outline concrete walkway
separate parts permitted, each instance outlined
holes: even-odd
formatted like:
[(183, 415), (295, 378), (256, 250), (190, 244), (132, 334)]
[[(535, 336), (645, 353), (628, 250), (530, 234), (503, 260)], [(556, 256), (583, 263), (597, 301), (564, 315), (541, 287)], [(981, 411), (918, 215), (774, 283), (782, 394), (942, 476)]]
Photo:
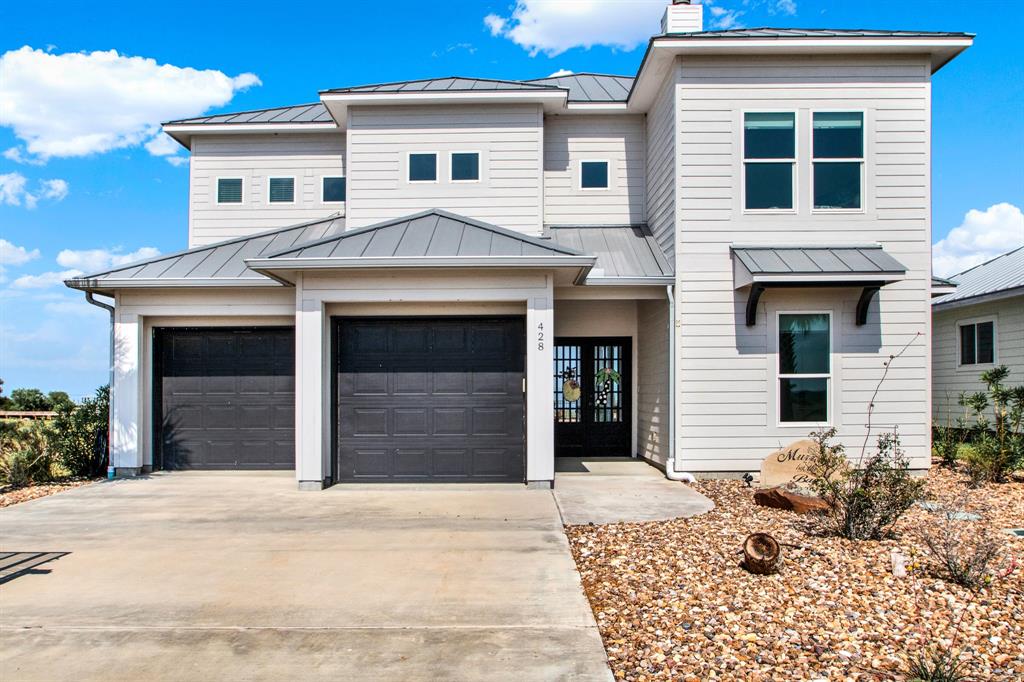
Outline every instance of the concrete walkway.
[(407, 680), (611, 680), (602, 644), (572, 560), (552, 493), (515, 486), (335, 487), (319, 493), (298, 493), (291, 475), (177, 474), (93, 485), (0, 510), (0, 549), (4, 552), (69, 552), (0, 585), (0, 679), (6, 680)]
[(714, 506), (712, 501), (684, 483), (666, 479), (661, 471), (641, 460), (633, 459), (585, 459), (560, 458), (557, 462), (554, 494), (565, 524), (573, 525), (652, 521), (694, 516), (711, 510)]

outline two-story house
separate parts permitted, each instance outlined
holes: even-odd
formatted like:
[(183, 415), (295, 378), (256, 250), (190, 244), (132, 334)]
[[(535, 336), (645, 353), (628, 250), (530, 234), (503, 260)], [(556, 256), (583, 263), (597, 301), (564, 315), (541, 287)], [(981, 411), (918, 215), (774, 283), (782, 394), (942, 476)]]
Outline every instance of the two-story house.
[(864, 440), (869, 405), (888, 358), (908, 345), (874, 398), (873, 430), (898, 428), (915, 468), (928, 467), (930, 436), (930, 111), (932, 75), (973, 42), (969, 34), (895, 31), (764, 29), (702, 31), (701, 5), (672, 3), (635, 76), (584, 74), (520, 81), (454, 77), (323, 90), (315, 103), (174, 121), (163, 129), (191, 151), (188, 250), (69, 281), (69, 286), (113, 298), (114, 351), (112, 465), (124, 475), (159, 468), (294, 469), (301, 488), (360, 481), (512, 481), (551, 486), (558, 456), (639, 456), (675, 474), (730, 475), (757, 469), (767, 452), (829, 424), (850, 448)]

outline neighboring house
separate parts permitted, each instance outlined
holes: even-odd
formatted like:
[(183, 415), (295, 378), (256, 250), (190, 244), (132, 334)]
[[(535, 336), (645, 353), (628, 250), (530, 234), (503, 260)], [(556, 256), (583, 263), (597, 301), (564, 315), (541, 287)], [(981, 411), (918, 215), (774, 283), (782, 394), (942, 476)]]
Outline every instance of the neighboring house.
[(957, 404), (962, 392), (971, 393), (985, 389), (979, 377), (984, 371), (1000, 365), (1006, 365), (1010, 371), (1008, 383), (1012, 385), (1024, 384), (1024, 246), (948, 278), (956, 287), (950, 292), (932, 301), (933, 417), (936, 423), (955, 425), (957, 417), (964, 415), (964, 409)]
[(69, 286), (115, 299), (116, 369), (113, 386), (113, 466), (126, 475), (153, 468), (294, 468), (301, 488), (356, 481), (513, 481), (552, 485), (556, 456), (640, 456), (676, 474), (728, 475), (755, 470), (768, 452), (828, 424), (851, 449), (864, 439), (868, 404), (890, 354), (911, 343), (878, 393), (873, 421), (876, 430), (898, 427), (915, 468), (928, 466), (930, 443), (930, 150), (932, 74), (973, 43), (969, 34), (850, 30), (750, 29), (700, 32), (702, 6), (675, 3), (633, 77), (583, 74), (523, 81), (446, 78), (324, 90), (315, 103), (170, 122), (163, 129), (191, 151), (188, 250), (68, 281)]

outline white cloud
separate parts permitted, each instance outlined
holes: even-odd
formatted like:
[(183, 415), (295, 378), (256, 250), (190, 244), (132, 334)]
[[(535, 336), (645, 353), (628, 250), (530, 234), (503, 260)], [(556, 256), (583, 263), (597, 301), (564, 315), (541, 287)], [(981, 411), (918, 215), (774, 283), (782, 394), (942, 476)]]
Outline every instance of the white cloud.
[(964, 271), (1024, 244), (1024, 214), (1017, 206), (1004, 202), (989, 207), (984, 211), (973, 209), (967, 212), (961, 225), (951, 230), (946, 237), (933, 245), (933, 273), (939, 276), (950, 276)]
[(706, 29), (726, 30), (743, 27), (740, 18), (745, 12), (741, 10), (731, 9), (711, 4), (708, 0), (702, 3), (707, 6), (710, 16), (706, 18)]
[(52, 287), (62, 284), (64, 280), (71, 278), (80, 276), (84, 274), (81, 270), (73, 269), (63, 271), (59, 272), (53, 271), (41, 273), (37, 275), (24, 275), (17, 278), (11, 283), (11, 287), (15, 289), (39, 289)]
[(19, 164), (44, 165), (45, 162), (37, 158), (24, 156), (22, 153), (22, 148), (16, 146), (9, 148), (3, 152), (3, 157), (11, 161)]
[(155, 257), (161, 254), (155, 247), (143, 247), (135, 251), (128, 253), (120, 253), (118, 249), (63, 250), (58, 253), (56, 261), (62, 268), (81, 270), (88, 272), (97, 272), (137, 261)]
[(24, 264), (39, 257), (40, 253), (38, 249), (34, 249), (30, 251), (24, 247), (18, 246), (4, 239), (0, 239), (0, 266), (19, 266)]
[(565, 69), (559, 69), (553, 73), (548, 76), (548, 78), (552, 78), (564, 76), (573, 75), (573, 71)]
[[(160, 136), (159, 123), (164, 120), (194, 116), (229, 102), (236, 93), (261, 83), (257, 76), (249, 72), (232, 77), (216, 70), (202, 70), (159, 63), (149, 58), (124, 56), (113, 50), (56, 54), (26, 46), (0, 55), (0, 126), (9, 126), (24, 144), (28, 154), (44, 161), (51, 157), (76, 157), (150, 143)], [(10, 153), (23, 160), (27, 157), (20, 151)], [(155, 143), (159, 153), (166, 149), (161, 143)]]
[(154, 156), (166, 156), (176, 154), (181, 148), (177, 142), (167, 134), (159, 134), (144, 144), (147, 151)]
[(188, 164), (190, 160), (190, 158), (186, 156), (169, 156), (164, 159), (171, 165), (177, 167)]
[(793, 16), (797, 13), (797, 6), (795, 0), (777, 0), (774, 4), (774, 12), (781, 13)]
[(613, 2), (606, 0), (518, 0), (508, 17), (492, 14), (485, 17), (484, 22), (492, 35), (506, 37), (530, 52), (532, 57), (542, 52), (553, 57), (575, 47), (589, 48), (596, 45), (603, 45), (622, 50), (631, 50), (644, 43), (658, 31), (660, 19), (668, 4), (668, 0), (631, 0), (627, 2)]
[(32, 192), (28, 191), (28, 179), (20, 173), (14, 172), (0, 175), (0, 204), (15, 206), (23, 205), (29, 209), (34, 209), (40, 200), (62, 201), (69, 194), (69, 184), (63, 179), (54, 179), (40, 180), (36, 191)]

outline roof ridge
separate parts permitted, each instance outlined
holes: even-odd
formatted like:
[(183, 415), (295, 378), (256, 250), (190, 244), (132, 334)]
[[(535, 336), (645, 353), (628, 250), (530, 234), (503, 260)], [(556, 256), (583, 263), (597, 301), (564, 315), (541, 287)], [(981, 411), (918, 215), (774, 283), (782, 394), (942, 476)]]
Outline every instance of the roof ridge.
[(635, 75), (631, 76), (627, 75), (583, 71), (585, 72), (574, 72), (557, 76), (553, 75), (545, 77), (529, 79), (525, 79), (519, 82), (524, 82), (528, 83), (533, 82), (575, 76), (600, 76), (614, 78), (620, 78), (635, 79)]

